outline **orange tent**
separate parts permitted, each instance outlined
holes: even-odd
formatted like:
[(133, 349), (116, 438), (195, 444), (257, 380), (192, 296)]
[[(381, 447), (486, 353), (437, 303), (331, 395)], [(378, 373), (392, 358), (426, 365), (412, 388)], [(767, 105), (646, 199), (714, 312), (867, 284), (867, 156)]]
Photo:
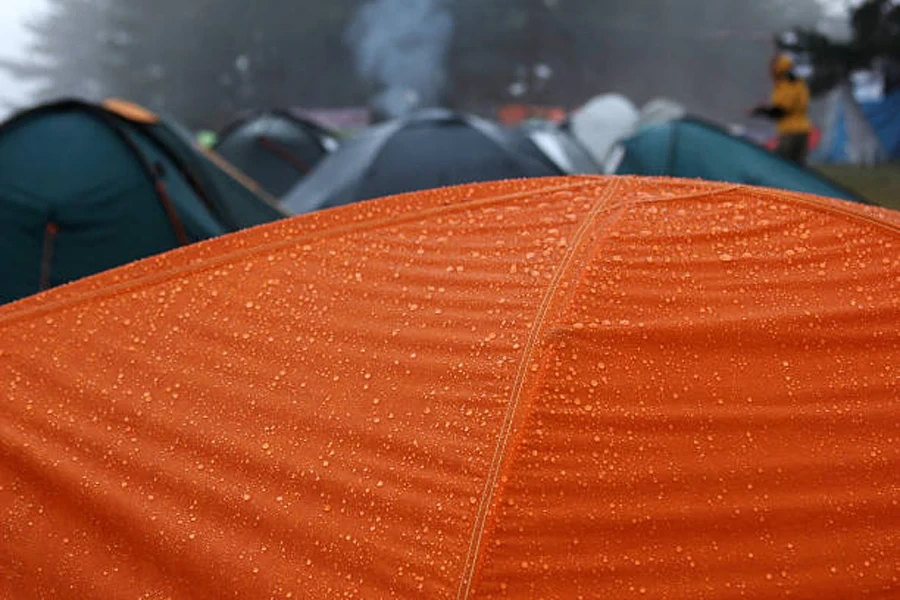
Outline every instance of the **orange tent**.
[(483, 184), (395, 197), (278, 222), (161, 255), (0, 308), (0, 511), (0, 597), (7, 598), (739, 598), (897, 598), (900, 591), (900, 215), (891, 211), (785, 192), (675, 180), (573, 178)]

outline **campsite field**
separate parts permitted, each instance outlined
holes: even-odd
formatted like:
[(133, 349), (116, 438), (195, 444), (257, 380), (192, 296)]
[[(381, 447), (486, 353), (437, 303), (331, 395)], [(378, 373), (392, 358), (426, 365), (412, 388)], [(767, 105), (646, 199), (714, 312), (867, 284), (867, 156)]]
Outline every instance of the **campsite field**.
[(900, 163), (876, 167), (839, 166), (831, 165), (817, 167), (822, 173), (848, 188), (853, 190), (877, 204), (900, 211)]

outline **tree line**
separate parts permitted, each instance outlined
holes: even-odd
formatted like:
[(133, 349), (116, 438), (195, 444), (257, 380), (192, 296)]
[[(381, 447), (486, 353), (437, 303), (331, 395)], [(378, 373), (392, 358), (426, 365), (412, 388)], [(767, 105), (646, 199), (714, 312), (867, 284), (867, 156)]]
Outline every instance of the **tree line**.
[[(0, 65), (21, 79), (39, 83), (36, 101), (75, 95), (94, 99), (108, 95), (125, 97), (177, 116), (192, 127), (217, 126), (242, 109), (280, 106), (360, 106), (373, 95), (372, 83), (360, 77), (346, 33), (349, 22), (367, 0), (268, 0), (261, 2), (234, 0), (49, 0), (49, 9), (29, 25), (35, 41), (25, 61)], [(656, 96), (668, 96), (715, 118), (731, 118), (766, 92), (766, 61), (772, 53), (774, 34), (794, 25), (813, 25), (822, 15), (818, 0), (460, 0), (434, 0), (452, 16), (453, 30), (442, 66), (446, 71), (445, 104), (467, 110), (484, 111), (505, 103), (521, 101), (574, 107), (598, 93), (618, 91), (640, 102)]]

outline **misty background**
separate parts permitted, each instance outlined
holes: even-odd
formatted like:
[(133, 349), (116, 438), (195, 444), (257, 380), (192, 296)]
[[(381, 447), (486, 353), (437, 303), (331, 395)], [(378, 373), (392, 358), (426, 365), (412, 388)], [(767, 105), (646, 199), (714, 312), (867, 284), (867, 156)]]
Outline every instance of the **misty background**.
[(244, 109), (280, 107), (315, 108), (369, 106), (390, 115), (409, 104), (446, 106), (488, 115), (507, 103), (525, 103), (575, 108), (599, 93), (620, 92), (639, 104), (655, 97), (673, 98), (695, 113), (724, 122), (743, 121), (745, 109), (768, 95), (767, 65), (776, 32), (798, 26), (840, 31), (849, 2), (834, 0), (332, 0), (151, 0), (0, 0), (0, 109), (7, 113), (39, 101), (75, 96), (95, 101), (114, 94), (169, 113), (193, 128), (218, 128)]

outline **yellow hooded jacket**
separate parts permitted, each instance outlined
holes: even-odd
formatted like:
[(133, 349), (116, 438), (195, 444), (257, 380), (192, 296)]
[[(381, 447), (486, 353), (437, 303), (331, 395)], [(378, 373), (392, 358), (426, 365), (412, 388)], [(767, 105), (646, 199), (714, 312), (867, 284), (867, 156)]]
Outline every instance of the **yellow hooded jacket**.
[(802, 80), (789, 77), (789, 72), (793, 67), (793, 63), (789, 56), (781, 55), (775, 59), (772, 66), (776, 81), (771, 98), (771, 104), (784, 110), (786, 114), (777, 120), (777, 127), (779, 135), (785, 135), (809, 133), (813, 127), (808, 115), (810, 93), (806, 83)]

